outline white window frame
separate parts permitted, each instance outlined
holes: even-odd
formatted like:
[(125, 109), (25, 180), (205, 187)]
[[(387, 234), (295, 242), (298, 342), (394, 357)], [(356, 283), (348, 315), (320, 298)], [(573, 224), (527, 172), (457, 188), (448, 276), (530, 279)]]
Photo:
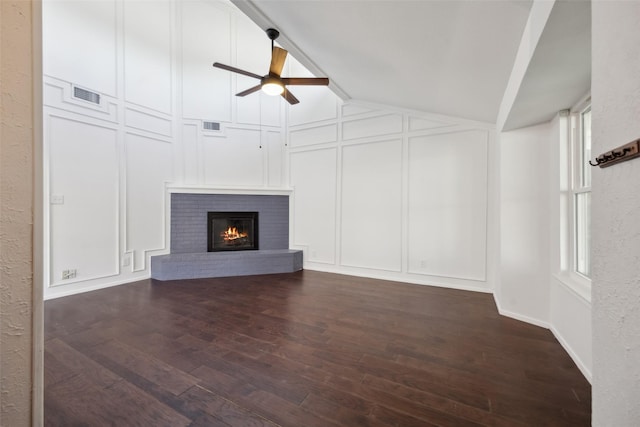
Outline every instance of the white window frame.
[[(569, 237), (568, 272), (572, 280), (590, 289), (591, 285), (591, 279), (586, 275), (578, 271), (578, 254), (577, 241), (578, 237), (577, 226), (578, 219), (577, 200), (579, 194), (584, 194), (591, 193), (591, 185), (583, 185), (581, 163), (585, 162), (585, 168), (592, 167), (587, 163), (588, 159), (583, 154), (583, 141), (582, 120), (583, 114), (591, 109), (591, 101), (590, 96), (571, 109), (570, 114), (570, 154), (569, 158), (570, 182), (570, 187), (569, 191), (570, 199), (567, 207), (569, 231)], [(589, 260), (589, 269), (591, 269), (591, 261)]]

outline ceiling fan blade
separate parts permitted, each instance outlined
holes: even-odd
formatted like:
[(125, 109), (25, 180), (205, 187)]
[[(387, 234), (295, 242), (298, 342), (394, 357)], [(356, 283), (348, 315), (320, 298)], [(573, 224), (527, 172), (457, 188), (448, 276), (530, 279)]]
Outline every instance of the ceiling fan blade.
[(287, 51), (279, 47), (274, 47), (272, 51), (272, 58), (269, 73), (274, 75), (280, 76), (287, 56)]
[(248, 95), (257, 91), (261, 89), (261, 85), (258, 85), (238, 93), (235, 95), (241, 97)]
[(285, 88), (284, 92), (280, 95), (284, 98), (292, 105), (299, 103), (299, 101), (289, 90)]
[(282, 82), (286, 85), (329, 85), (329, 78), (302, 78), (290, 77), (288, 78), (281, 78)]
[(222, 69), (240, 74), (258, 79), (262, 79), (262, 76), (243, 70), (227, 65), (216, 62), (213, 65), (214, 67)]

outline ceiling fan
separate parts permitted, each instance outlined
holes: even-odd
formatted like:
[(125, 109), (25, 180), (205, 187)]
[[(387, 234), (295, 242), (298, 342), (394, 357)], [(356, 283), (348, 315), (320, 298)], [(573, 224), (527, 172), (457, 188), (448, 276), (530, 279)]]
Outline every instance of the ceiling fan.
[(268, 95), (280, 95), (292, 105), (300, 102), (285, 86), (290, 85), (329, 85), (329, 79), (324, 77), (320, 78), (292, 77), (280, 77), (288, 52), (284, 49), (274, 46), (274, 40), (278, 38), (279, 33), (276, 29), (270, 28), (266, 30), (267, 36), (271, 39), (272, 51), (272, 55), (269, 73), (263, 76), (227, 65), (216, 62), (212, 65), (215, 67), (258, 79), (260, 80), (260, 84), (243, 91), (236, 94), (236, 96), (244, 97), (261, 89)]

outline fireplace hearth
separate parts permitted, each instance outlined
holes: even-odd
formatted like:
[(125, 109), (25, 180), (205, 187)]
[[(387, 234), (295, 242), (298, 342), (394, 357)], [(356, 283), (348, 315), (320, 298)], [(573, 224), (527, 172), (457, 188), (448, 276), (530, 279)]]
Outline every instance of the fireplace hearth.
[[(195, 188), (180, 187), (176, 189), (169, 189), (171, 204), (170, 217), (170, 253), (151, 256), (151, 277), (157, 281), (288, 273), (301, 270), (303, 266), (302, 250), (289, 249), (289, 191), (257, 190), (249, 194), (243, 189), (243, 194), (232, 194), (228, 189), (212, 191)], [(214, 218), (208, 216), (210, 212), (223, 214), (236, 223), (218, 225)], [(220, 250), (212, 251), (217, 239), (227, 236), (227, 242)], [(253, 250), (248, 250), (249, 243), (245, 240), (253, 234)], [(253, 219), (253, 227), (245, 223), (247, 212)]]
[(258, 231), (258, 212), (208, 212), (208, 252), (231, 251), (259, 250)]

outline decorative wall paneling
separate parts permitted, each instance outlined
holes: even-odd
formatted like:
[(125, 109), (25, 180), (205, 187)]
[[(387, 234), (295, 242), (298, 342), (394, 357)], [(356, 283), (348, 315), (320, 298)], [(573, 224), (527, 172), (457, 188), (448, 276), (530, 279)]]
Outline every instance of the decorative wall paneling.
[[(126, 207), (125, 252), (131, 254), (132, 258), (131, 268), (134, 272), (147, 270), (147, 258), (155, 252), (162, 251), (167, 248), (167, 239), (165, 233), (165, 189), (163, 184), (173, 181), (173, 165), (171, 143), (163, 140), (149, 138), (129, 133), (125, 135), (126, 193)], [(149, 158), (155, 159), (150, 163)]]
[(306, 117), (306, 122), (288, 126), (290, 174), (291, 185), (295, 188), (293, 238), (294, 245), (305, 250), (305, 268), (420, 283), (489, 291), (493, 285), (487, 279), (496, 267), (488, 264), (488, 251), (493, 250), (487, 237), (490, 198), (488, 159), (494, 136), (490, 125), (354, 102), (341, 105), (336, 99), (338, 118), (328, 121), (323, 115)]
[(156, 136), (162, 136), (170, 139), (173, 135), (173, 117), (141, 108), (126, 106), (124, 114), (124, 122), (126, 127), (140, 131), (147, 132)]
[(402, 272), (402, 259), (401, 255), (403, 240), (402, 229), (402, 139), (342, 146), (341, 189), (341, 206), (342, 210), (340, 236), (341, 252), (340, 263), (346, 266), (376, 269), (398, 272)]
[(223, 185), (227, 182), (232, 182), (236, 185), (245, 186), (262, 186), (264, 178), (264, 166), (263, 161), (264, 151), (261, 147), (261, 141), (262, 133), (258, 130), (248, 129), (227, 128), (227, 138), (213, 137), (204, 134), (203, 143), (202, 160), (204, 164), (203, 170), (205, 171), (204, 184), (215, 186)]
[(113, 97), (118, 97), (118, 45), (121, 10), (121, 1), (72, 1), (54, 0), (43, 2), (43, 67), (45, 75), (56, 77)]
[(335, 143), (338, 138), (338, 128), (337, 124), (333, 123), (332, 124), (312, 126), (314, 127), (300, 128), (289, 131), (289, 146), (292, 148), (306, 147), (318, 144), (331, 143)]
[(47, 172), (49, 184), (48, 193), (49, 202), (45, 214), (49, 227), (49, 282), (52, 287), (80, 281), (115, 276), (119, 274), (119, 211), (120, 207), (117, 130), (95, 121), (78, 120), (49, 113), (46, 119), (45, 132), (47, 142), (47, 153), (50, 160)]
[(469, 131), (452, 131), (448, 133), (409, 137), (408, 226), (410, 231), (408, 238), (409, 260), (408, 271), (412, 273), (482, 281), (486, 281), (487, 225), (487, 171), (488, 133), (483, 130)]
[(365, 106), (351, 103), (343, 104), (342, 103), (340, 111), (343, 118), (362, 115), (368, 114), (370, 115), (376, 113), (376, 110), (369, 109)]
[(182, 117), (186, 119), (198, 119), (203, 118), (226, 122), (232, 122), (232, 100), (233, 90), (231, 73), (213, 68), (211, 64), (215, 61), (232, 64), (233, 16), (230, 7), (217, 2), (189, 1), (180, 2), (178, 24), (180, 40), (181, 93)]
[(413, 117), (408, 117), (408, 132), (414, 132), (425, 131), (447, 127), (455, 126), (455, 124), (442, 121), (432, 120), (427, 119), (423, 118)]
[[(52, 298), (149, 277), (149, 255), (168, 252), (165, 191), (167, 184), (199, 186), (273, 188), (287, 185), (285, 128), (286, 108), (280, 99), (257, 95), (240, 100), (233, 95), (242, 83), (229, 73), (210, 66), (215, 60), (257, 70), (268, 69), (270, 44), (264, 33), (229, 3), (221, 1), (161, 1), (154, 4), (154, 14), (148, 15), (149, 3), (112, 1), (82, 2), (55, 0), (43, 4), (45, 135), (45, 172), (49, 178), (45, 185), (46, 197), (56, 196), (54, 205), (46, 204), (46, 214), (49, 265), (45, 266), (50, 283), (45, 290), (45, 298)], [(100, 103), (96, 104), (73, 97), (75, 86), (99, 95)], [(85, 211), (96, 197), (102, 213)], [(76, 269), (76, 278), (61, 280), (62, 271)], [(203, 125), (205, 121), (218, 123), (219, 130), (207, 130)], [(101, 225), (89, 224), (89, 216), (96, 218)], [(68, 129), (59, 123), (73, 123), (73, 131)], [(78, 208), (73, 202), (82, 200)], [(93, 235), (93, 243), (86, 242)]]
[(202, 157), (199, 139), (202, 127), (202, 122), (191, 122), (183, 121), (181, 132), (181, 138), (179, 143), (181, 144), (181, 161), (176, 172), (180, 175), (176, 175), (176, 180), (185, 184), (193, 185), (203, 182), (203, 168), (201, 162), (199, 161)]
[(342, 122), (342, 137), (344, 141), (357, 139), (383, 136), (395, 134), (401, 134), (403, 130), (403, 117), (399, 114), (388, 114), (383, 116), (354, 119)]
[(123, 66), (124, 100), (129, 104), (134, 104), (155, 110), (160, 113), (171, 114), (173, 110), (173, 84), (172, 31), (166, 31), (172, 28), (173, 16), (173, 4), (169, 1), (155, 1), (152, 6), (154, 13), (149, 13), (149, 3), (137, 1), (123, 1), (123, 9)]
[(263, 139), (267, 144), (263, 143), (265, 175), (264, 180), (268, 187), (276, 188), (280, 187), (284, 187), (286, 183), (283, 171), (285, 166), (284, 158), (285, 154), (285, 147), (284, 143), (285, 137), (283, 132), (271, 130), (262, 131)]
[(337, 259), (336, 248), (337, 217), (338, 153), (337, 148), (323, 148), (312, 150), (296, 152), (289, 155), (290, 174), (290, 185), (294, 190), (292, 203), (293, 207), (292, 212), (293, 247), (305, 250), (304, 258), (306, 262), (334, 265)]
[[(118, 123), (119, 106), (116, 99), (100, 92), (100, 105), (94, 104), (84, 100), (73, 97), (74, 87), (80, 87), (70, 82), (61, 80), (50, 76), (45, 76), (44, 80), (43, 97), (43, 102), (45, 106), (51, 107), (71, 113), (82, 115), (114, 123)], [(88, 88), (82, 88), (86, 90), (92, 90)]]

